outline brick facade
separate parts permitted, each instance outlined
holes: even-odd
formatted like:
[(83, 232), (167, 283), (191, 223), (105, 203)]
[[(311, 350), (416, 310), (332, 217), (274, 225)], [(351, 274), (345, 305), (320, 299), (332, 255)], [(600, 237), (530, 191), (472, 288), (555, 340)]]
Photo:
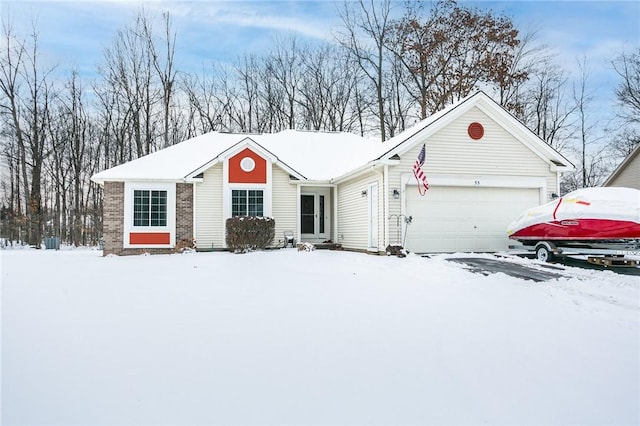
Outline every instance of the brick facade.
[(194, 234), (193, 225), (194, 221), (193, 206), (194, 205), (193, 198), (194, 188), (192, 184), (180, 183), (176, 183), (176, 245), (185, 240), (192, 241)]
[(124, 182), (104, 182), (104, 189), (103, 216), (103, 237), (104, 241), (103, 250), (103, 255), (116, 254), (121, 254), (123, 250), (124, 216)]
[[(174, 253), (174, 248), (123, 248), (124, 224), (124, 183), (107, 181), (104, 184), (103, 238), (104, 242), (103, 249), (103, 255), (133, 255), (145, 253), (159, 254), (166, 253)], [(185, 241), (193, 241), (193, 188), (192, 184), (176, 183), (176, 221), (175, 240), (177, 245)]]

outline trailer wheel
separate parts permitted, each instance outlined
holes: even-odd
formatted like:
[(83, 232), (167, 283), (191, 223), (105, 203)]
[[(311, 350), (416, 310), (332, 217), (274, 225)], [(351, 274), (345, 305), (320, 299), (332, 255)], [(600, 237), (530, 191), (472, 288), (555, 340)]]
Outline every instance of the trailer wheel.
[(536, 259), (542, 262), (550, 262), (552, 261), (554, 256), (552, 252), (549, 247), (545, 244), (541, 244), (536, 247)]

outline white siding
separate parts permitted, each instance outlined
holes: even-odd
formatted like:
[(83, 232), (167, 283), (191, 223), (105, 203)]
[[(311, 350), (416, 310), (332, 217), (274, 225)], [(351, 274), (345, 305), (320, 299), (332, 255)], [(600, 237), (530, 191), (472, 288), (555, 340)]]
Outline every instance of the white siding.
[(222, 164), (217, 164), (204, 172), (204, 178), (202, 182), (196, 184), (196, 208), (195, 231), (197, 248), (202, 250), (219, 249), (223, 249), (223, 209), (222, 205), (223, 183), (223, 169)]
[(275, 231), (274, 246), (282, 246), (284, 231), (291, 230), (295, 234), (297, 230), (297, 214), (296, 210), (297, 196), (297, 186), (290, 182), (289, 174), (285, 171), (276, 166), (272, 170), (272, 217), (274, 218), (276, 227)]
[[(412, 174), (412, 167), (424, 142), (426, 145), (426, 159), (423, 169), (426, 173), (428, 180), (430, 176), (463, 176), (469, 179), (482, 181), (483, 176), (497, 177), (501, 176), (514, 177), (543, 178), (546, 183), (547, 197), (541, 203), (550, 199), (551, 193), (558, 191), (557, 173), (550, 171), (549, 165), (525, 146), (478, 108), (472, 108), (471, 110), (428, 139), (421, 141), (409, 151), (402, 154), (399, 165), (389, 166), (389, 192), (395, 188), (402, 190), (401, 174)], [(484, 126), (484, 137), (479, 140), (472, 140), (467, 133), (468, 124), (478, 122)], [(401, 202), (404, 196), (399, 199), (389, 198), (389, 211), (387, 217), (403, 213)], [(389, 236), (391, 244), (400, 244), (396, 237), (395, 222), (391, 221), (389, 229)], [(417, 191), (414, 185), (406, 187), (406, 190)], [(411, 177), (410, 184), (414, 183), (415, 179)]]
[[(197, 247), (202, 250), (219, 249), (224, 248), (224, 228), (225, 220), (223, 210), (223, 164), (218, 164), (204, 172), (203, 182), (196, 184), (196, 235)], [(296, 230), (296, 185), (289, 182), (289, 174), (276, 166), (272, 170), (272, 215), (276, 224), (275, 236), (273, 246), (282, 245), (284, 230)]]
[(378, 182), (378, 218), (378, 251), (384, 251), (384, 221), (386, 217), (384, 210), (384, 193), (382, 168), (379, 172), (370, 172), (343, 183), (338, 186), (338, 241), (345, 249), (360, 250), (367, 250), (369, 233), (368, 224), (368, 197), (362, 195), (362, 191), (368, 190), (369, 184)]
[(640, 154), (638, 154), (630, 161), (626, 165), (613, 180), (609, 182), (607, 186), (623, 187), (627, 187), (631, 188), (640, 189)]

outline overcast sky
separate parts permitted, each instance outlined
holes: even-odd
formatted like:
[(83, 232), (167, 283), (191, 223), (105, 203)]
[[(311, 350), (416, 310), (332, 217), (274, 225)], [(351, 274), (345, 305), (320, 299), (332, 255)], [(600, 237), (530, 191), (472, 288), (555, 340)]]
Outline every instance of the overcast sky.
[[(339, 22), (336, 11), (342, 2), (332, 1), (157, 1), (147, 2), (125, 1), (2, 1), (1, 14), (5, 22), (9, 19), (20, 34), (28, 35), (32, 22), (36, 22), (40, 37), (40, 51), (45, 61), (58, 64), (60, 69), (67, 71), (74, 67), (87, 77), (94, 74), (96, 65), (102, 61), (104, 48), (110, 45), (118, 30), (129, 24), (142, 5), (156, 18), (164, 11), (169, 11), (178, 37), (176, 59), (178, 68), (183, 71), (197, 71), (211, 61), (232, 61), (245, 53), (260, 53), (269, 48), (275, 35), (293, 33), (303, 40), (330, 40)], [(569, 71), (575, 71), (578, 59), (586, 57), (590, 74), (590, 84), (597, 96), (597, 104), (602, 108), (612, 109), (617, 78), (611, 67), (611, 60), (623, 51), (631, 52), (640, 48), (640, 0), (621, 1), (473, 1), (468, 4), (508, 15), (522, 32), (532, 29), (537, 30), (538, 40), (547, 44), (558, 54), (558, 61)], [(398, 1), (397, 7), (402, 8), (402, 2)]]

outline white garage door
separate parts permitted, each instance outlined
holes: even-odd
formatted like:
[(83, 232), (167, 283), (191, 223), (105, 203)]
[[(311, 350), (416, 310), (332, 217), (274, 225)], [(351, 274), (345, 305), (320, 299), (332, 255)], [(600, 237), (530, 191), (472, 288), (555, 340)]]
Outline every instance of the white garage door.
[(405, 247), (413, 253), (462, 252), (487, 252), (502, 251), (508, 248), (509, 241), (506, 235), (507, 226), (525, 210), (540, 204), (540, 189), (516, 188), (455, 187), (433, 187), (421, 197), (415, 186), (407, 186), (406, 198), (407, 208), (407, 216), (412, 216), (412, 221), (407, 230)]

